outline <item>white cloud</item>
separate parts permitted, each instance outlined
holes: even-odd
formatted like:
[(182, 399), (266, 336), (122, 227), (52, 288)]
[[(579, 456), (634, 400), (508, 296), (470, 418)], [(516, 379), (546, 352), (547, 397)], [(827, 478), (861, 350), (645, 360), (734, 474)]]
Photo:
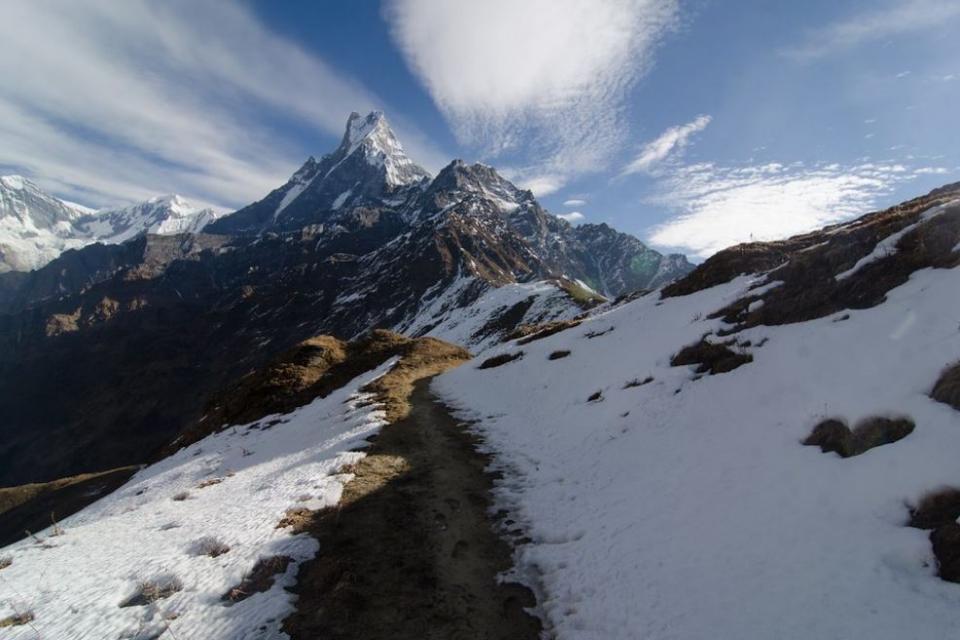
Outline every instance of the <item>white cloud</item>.
[(80, 3), (63, 0), (13, 0), (4, 3), (0, 32), (0, 164), (26, 172), (61, 193), (96, 205), (176, 191), (195, 199), (227, 205), (245, 204), (285, 181), (308, 153), (298, 140), (263, 123), (271, 118), (286, 120), (315, 131), (340, 136), (348, 112), (381, 106), (375, 95), (340, 75), (317, 57), (264, 28), (242, 4), (230, 2), (208, 3), (92, 0)]
[(705, 162), (680, 168), (661, 181), (658, 193), (651, 201), (679, 212), (678, 216), (653, 230), (649, 238), (651, 243), (665, 247), (682, 249), (703, 259), (726, 247), (743, 242), (775, 240), (806, 232), (874, 209), (878, 198), (890, 192), (896, 184), (913, 178), (913, 174), (903, 165), (867, 163), (844, 167), (836, 164), (807, 167), (801, 164), (785, 165), (775, 163), (759, 166), (725, 167)]
[(943, 175), (948, 173), (947, 169), (943, 167), (922, 167), (913, 171), (914, 175)]
[(710, 115), (701, 115), (687, 124), (670, 127), (662, 133), (659, 137), (645, 145), (638, 156), (623, 169), (621, 175), (650, 171), (674, 152), (682, 150), (688, 143), (690, 137), (694, 134), (702, 131), (708, 126), (712, 119)]
[(569, 199), (565, 201), (564, 200), (563, 205), (569, 207), (579, 207), (587, 204), (587, 201), (583, 199)]
[(654, 47), (677, 20), (678, 0), (524, 0), (500, 0), (435, 2), (431, 0), (390, 0), (385, 12), (394, 38), (410, 66), (452, 126), (460, 142), (481, 148), (484, 154), (493, 156), (509, 152), (526, 154), (527, 172), (557, 174), (563, 177), (601, 169), (625, 141), (624, 100), (636, 80), (650, 68)]
[(783, 50), (784, 55), (801, 60), (815, 59), (871, 42), (914, 32), (937, 28), (960, 16), (960, 4), (954, 0), (888, 0), (880, 7), (855, 14), (811, 32), (803, 44)]
[(568, 213), (560, 214), (556, 216), (571, 223), (576, 223), (584, 220), (585, 216), (581, 212), (577, 211), (573, 211)]

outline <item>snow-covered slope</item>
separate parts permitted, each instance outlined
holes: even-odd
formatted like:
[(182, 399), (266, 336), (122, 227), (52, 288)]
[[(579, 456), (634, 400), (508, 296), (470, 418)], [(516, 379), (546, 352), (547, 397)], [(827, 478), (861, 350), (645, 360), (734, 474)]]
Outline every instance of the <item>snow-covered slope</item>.
[[(391, 360), (340, 389), (289, 414), (269, 416), (253, 424), (237, 426), (208, 437), (143, 470), (113, 494), (59, 524), (62, 536), (50, 529), (1, 551), (0, 560), (11, 561), (0, 576), (0, 617), (31, 615), (30, 623), (1, 630), (3, 639), (124, 638), (134, 640), (163, 637), (241, 640), (286, 637), (279, 632), (282, 620), (292, 609), (292, 596), (283, 588), (293, 584), (299, 564), (316, 554), (317, 540), (305, 534), (295, 535), (278, 525), (288, 508), (319, 509), (337, 504), (349, 475), (338, 470), (365, 455), (351, 450), (384, 424), (383, 413), (360, 388), (389, 370), (396, 360)], [(249, 576), (259, 560), (277, 556), (289, 557), (267, 590), (232, 603), (223, 598)], [(174, 585), (171, 593), (152, 602), (122, 606), (148, 585)]]
[[(778, 244), (780, 267), (708, 286), (679, 287), (686, 295), (649, 295), (586, 320), (575, 328), (523, 345), (506, 344), (437, 379), (432, 388), (477, 426), (503, 475), (495, 495), (525, 536), (516, 552), (521, 577), (540, 589), (540, 608), (559, 639), (699, 638), (944, 638), (960, 636), (960, 586), (940, 579), (927, 531), (908, 527), (909, 506), (943, 485), (960, 486), (960, 411), (928, 397), (944, 367), (960, 359), (959, 256), (949, 254), (960, 234), (960, 204), (954, 202), (909, 218), (899, 209), (799, 240), (817, 249), (798, 249), (792, 259), (815, 252), (826, 301), (853, 300), (833, 311), (816, 300), (818, 284), (802, 283), (814, 267), (791, 269)], [(874, 417), (908, 417), (916, 428), (904, 438), (847, 459), (801, 443), (818, 423), (833, 417), (853, 426)], [(671, 362), (684, 346), (698, 343), (705, 334), (711, 344), (729, 343), (730, 361), (716, 363), (714, 376)], [(886, 251), (854, 276), (834, 281), (896, 229), (920, 221), (899, 242), (900, 251)], [(524, 355), (499, 367), (480, 369), (478, 363), (495, 353)], [(884, 231), (852, 252), (852, 240), (876, 228)], [(722, 260), (739, 260), (746, 250), (731, 250)], [(693, 273), (691, 284), (711, 279), (710, 273)], [(885, 290), (862, 296), (879, 282), (890, 283)], [(923, 268), (925, 260), (944, 268)]]
[(161, 196), (132, 206), (110, 210), (96, 211), (62, 201), (45, 192), (33, 182), (20, 176), (2, 176), (0, 180), (0, 272), (37, 270), (67, 250), (79, 248), (93, 243), (118, 244), (146, 233), (166, 235), (198, 232), (218, 217), (214, 210), (198, 208), (177, 195)]
[(32, 182), (20, 176), (0, 176), (0, 272), (11, 271), (26, 271), (37, 268), (55, 258), (64, 250), (82, 246), (87, 243), (84, 238), (78, 236), (75, 224), (86, 214), (80, 208), (69, 205), (45, 192)]

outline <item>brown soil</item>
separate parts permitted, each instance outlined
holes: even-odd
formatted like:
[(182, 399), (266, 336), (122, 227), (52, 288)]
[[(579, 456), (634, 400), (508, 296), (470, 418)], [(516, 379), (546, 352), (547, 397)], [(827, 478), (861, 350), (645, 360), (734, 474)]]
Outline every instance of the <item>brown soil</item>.
[(398, 421), (384, 428), (368, 451), (368, 455), (353, 468), (356, 478), (346, 485), (339, 507), (316, 513), (308, 531), (320, 541), (320, 555), (300, 567), (296, 590), (299, 595), (296, 613), (286, 620), (283, 629), (295, 639), (435, 640), (466, 639), (516, 640), (539, 638), (540, 622), (523, 610), (535, 604), (531, 591), (516, 584), (498, 584), (496, 575), (511, 568), (511, 547), (494, 533), (488, 514), (493, 477), (486, 470), (489, 459), (476, 451), (477, 440), (430, 394), (427, 378), (415, 382), (407, 410)]
[(97, 473), (90, 473), (45, 483), (37, 483), (0, 489), (0, 548), (27, 537), (27, 531), (38, 532), (67, 517), (123, 485), (140, 467), (130, 466)]

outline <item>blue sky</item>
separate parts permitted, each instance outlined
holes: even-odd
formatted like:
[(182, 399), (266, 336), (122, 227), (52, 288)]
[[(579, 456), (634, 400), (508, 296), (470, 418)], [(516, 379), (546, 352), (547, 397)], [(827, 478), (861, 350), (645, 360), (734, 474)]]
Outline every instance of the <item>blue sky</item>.
[(960, 137), (955, 119), (960, 93), (960, 4), (954, 0), (903, 0), (775, 2), (759, 0), (498, 0), (438, 3), (431, 0), (247, 2), (9, 0), (0, 32), (0, 169), (29, 175), (61, 197), (93, 206), (113, 205), (171, 191), (224, 208), (242, 207), (285, 181), (308, 155), (321, 155), (335, 147), (350, 110), (383, 109), (412, 157), (434, 172), (455, 156), (492, 164), (520, 185), (532, 187), (548, 209), (576, 221), (607, 222), (656, 246), (702, 257), (737, 241), (783, 237), (883, 206), (960, 179)]

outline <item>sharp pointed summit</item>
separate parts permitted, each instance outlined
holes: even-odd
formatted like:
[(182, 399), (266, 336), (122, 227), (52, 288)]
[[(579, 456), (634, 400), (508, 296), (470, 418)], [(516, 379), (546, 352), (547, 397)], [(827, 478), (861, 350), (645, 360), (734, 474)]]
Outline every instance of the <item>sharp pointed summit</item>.
[(271, 228), (294, 229), (309, 224), (324, 224), (339, 210), (360, 206), (379, 206), (397, 199), (398, 193), (430, 180), (430, 174), (407, 156), (383, 113), (374, 111), (363, 117), (355, 111), (349, 115), (341, 143), (335, 150), (318, 161), (311, 157), (296, 171), (288, 182), (259, 201), (215, 223), (209, 230), (218, 233), (261, 233)]

